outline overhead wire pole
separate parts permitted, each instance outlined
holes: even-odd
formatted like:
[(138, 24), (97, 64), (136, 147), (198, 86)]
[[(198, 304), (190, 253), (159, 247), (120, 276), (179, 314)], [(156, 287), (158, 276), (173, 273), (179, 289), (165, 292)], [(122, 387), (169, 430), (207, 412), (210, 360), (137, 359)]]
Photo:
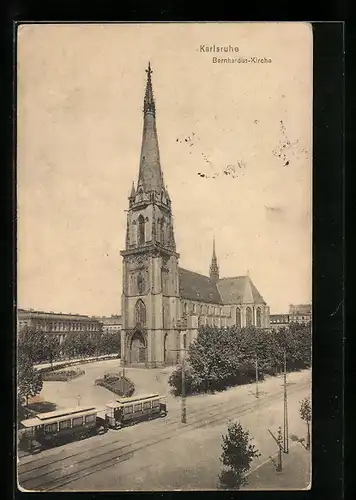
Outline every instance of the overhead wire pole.
[(259, 388), (258, 384), (259, 380), (258, 369), (258, 359), (257, 354), (256, 352), (255, 361), (256, 379), (256, 398), (260, 397), (259, 396)]
[(181, 412), (181, 421), (182, 423), (186, 423), (186, 402), (185, 373), (185, 346), (183, 347), (182, 366), (182, 392), (181, 401), (182, 405)]
[[(186, 350), (185, 339), (183, 343), (183, 348), (177, 350), (181, 353), (183, 352), (181, 357), (182, 367), (182, 376), (181, 383), (182, 381), (181, 394), (181, 423), (187, 423), (186, 414), (186, 385), (185, 374), (186, 376), (185, 369), (185, 354)], [(186, 330), (186, 322), (181, 320), (177, 320), (177, 330), (180, 332)]]
[(277, 464), (271, 456), (270, 457), (272, 461), (276, 467), (276, 472), (281, 472), (283, 467), (282, 466), (282, 434), (281, 427), (279, 427), (278, 430), (277, 437), (272, 433), (270, 429), (268, 429), (268, 431), (276, 443), (278, 447), (277, 460)]
[(288, 426), (288, 414), (287, 393), (287, 386), (286, 355), (286, 350), (284, 350), (284, 404), (284, 418), (283, 439), (283, 443), (284, 453), (288, 453), (289, 451)]

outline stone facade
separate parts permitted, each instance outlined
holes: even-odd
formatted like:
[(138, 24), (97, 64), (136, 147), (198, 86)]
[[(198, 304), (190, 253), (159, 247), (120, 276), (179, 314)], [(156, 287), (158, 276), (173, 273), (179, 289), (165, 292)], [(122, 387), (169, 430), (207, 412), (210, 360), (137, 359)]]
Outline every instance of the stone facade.
[(121, 315), (113, 315), (109, 317), (102, 316), (104, 317), (99, 317), (98, 320), (101, 324), (102, 322), (102, 327), (103, 333), (117, 333), (121, 331), (122, 324), (122, 320)]
[(303, 324), (308, 322), (311, 321), (312, 317), (312, 305), (310, 304), (301, 304), (297, 305), (290, 305), (289, 308), (289, 312), (290, 322), (294, 322)]
[(21, 332), (24, 328), (29, 327), (47, 334), (51, 334), (57, 336), (61, 344), (68, 333), (78, 333), (85, 332), (89, 335), (93, 336), (102, 333), (102, 324), (94, 317), (90, 317), (85, 315), (60, 313), (21, 309), (17, 309), (17, 314), (18, 332)]
[(140, 364), (149, 367), (158, 367), (179, 362), (184, 351), (192, 341), (196, 338), (199, 326), (204, 325), (223, 327), (254, 325), (262, 328), (269, 326), (269, 308), (248, 276), (244, 276), (220, 279), (214, 240), (212, 260), (208, 277), (179, 267), (179, 255), (176, 250), (171, 202), (167, 188), (164, 183), (161, 167), (156, 126), (156, 113), (151, 80), (151, 69), (149, 65), (147, 72), (147, 80), (143, 112), (143, 132), (138, 183), (136, 189), (133, 183), (128, 203), (125, 249), (121, 251), (123, 263), (122, 319), (121, 342), (122, 363), (128, 365)]

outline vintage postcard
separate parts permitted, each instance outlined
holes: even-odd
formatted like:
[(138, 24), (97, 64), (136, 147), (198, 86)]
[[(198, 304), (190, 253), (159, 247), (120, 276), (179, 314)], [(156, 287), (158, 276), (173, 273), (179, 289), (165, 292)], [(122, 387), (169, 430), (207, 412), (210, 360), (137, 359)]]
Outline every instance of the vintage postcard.
[(62, 491), (303, 490), (311, 486), (312, 152), (312, 26), (307, 23), (210, 23), (20, 24), (17, 33), (17, 359), (17, 455), (18, 487), (23, 491)]

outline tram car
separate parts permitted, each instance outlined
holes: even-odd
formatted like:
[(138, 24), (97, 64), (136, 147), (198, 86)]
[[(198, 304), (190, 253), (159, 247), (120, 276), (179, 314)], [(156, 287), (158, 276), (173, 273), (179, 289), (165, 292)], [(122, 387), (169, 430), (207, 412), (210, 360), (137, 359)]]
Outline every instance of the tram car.
[(76, 407), (62, 410), (39, 414), (32, 418), (24, 420), (20, 423), (19, 436), (20, 446), (33, 453), (39, 452), (44, 448), (56, 446), (75, 439), (83, 439), (90, 436), (104, 433), (108, 430), (104, 419), (98, 416), (98, 410), (94, 407), (84, 407), (80, 408)]
[(127, 398), (121, 398), (109, 403), (105, 404), (105, 420), (107, 426), (113, 429), (119, 429), (125, 426), (133, 424), (143, 420), (148, 420), (159, 417), (164, 417), (168, 414), (166, 399), (158, 394), (149, 394), (147, 395), (135, 396)]

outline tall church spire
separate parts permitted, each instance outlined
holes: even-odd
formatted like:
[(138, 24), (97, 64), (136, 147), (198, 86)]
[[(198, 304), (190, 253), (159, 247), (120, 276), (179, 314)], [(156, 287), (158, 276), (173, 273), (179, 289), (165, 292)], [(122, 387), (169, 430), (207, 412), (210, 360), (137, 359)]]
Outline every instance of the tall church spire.
[(139, 175), (137, 190), (138, 192), (141, 187), (144, 192), (154, 191), (158, 192), (165, 191), (164, 186), (160, 160), (158, 141), (156, 126), (156, 113), (155, 104), (152, 87), (152, 80), (151, 78), (152, 70), (149, 62), (146, 70), (147, 78), (143, 111), (144, 115), (143, 132), (141, 151)]
[(214, 235), (213, 242), (213, 250), (212, 259), (210, 267), (210, 278), (215, 281), (218, 281), (219, 279), (219, 269), (218, 265), (217, 260), (215, 249), (215, 237)]

